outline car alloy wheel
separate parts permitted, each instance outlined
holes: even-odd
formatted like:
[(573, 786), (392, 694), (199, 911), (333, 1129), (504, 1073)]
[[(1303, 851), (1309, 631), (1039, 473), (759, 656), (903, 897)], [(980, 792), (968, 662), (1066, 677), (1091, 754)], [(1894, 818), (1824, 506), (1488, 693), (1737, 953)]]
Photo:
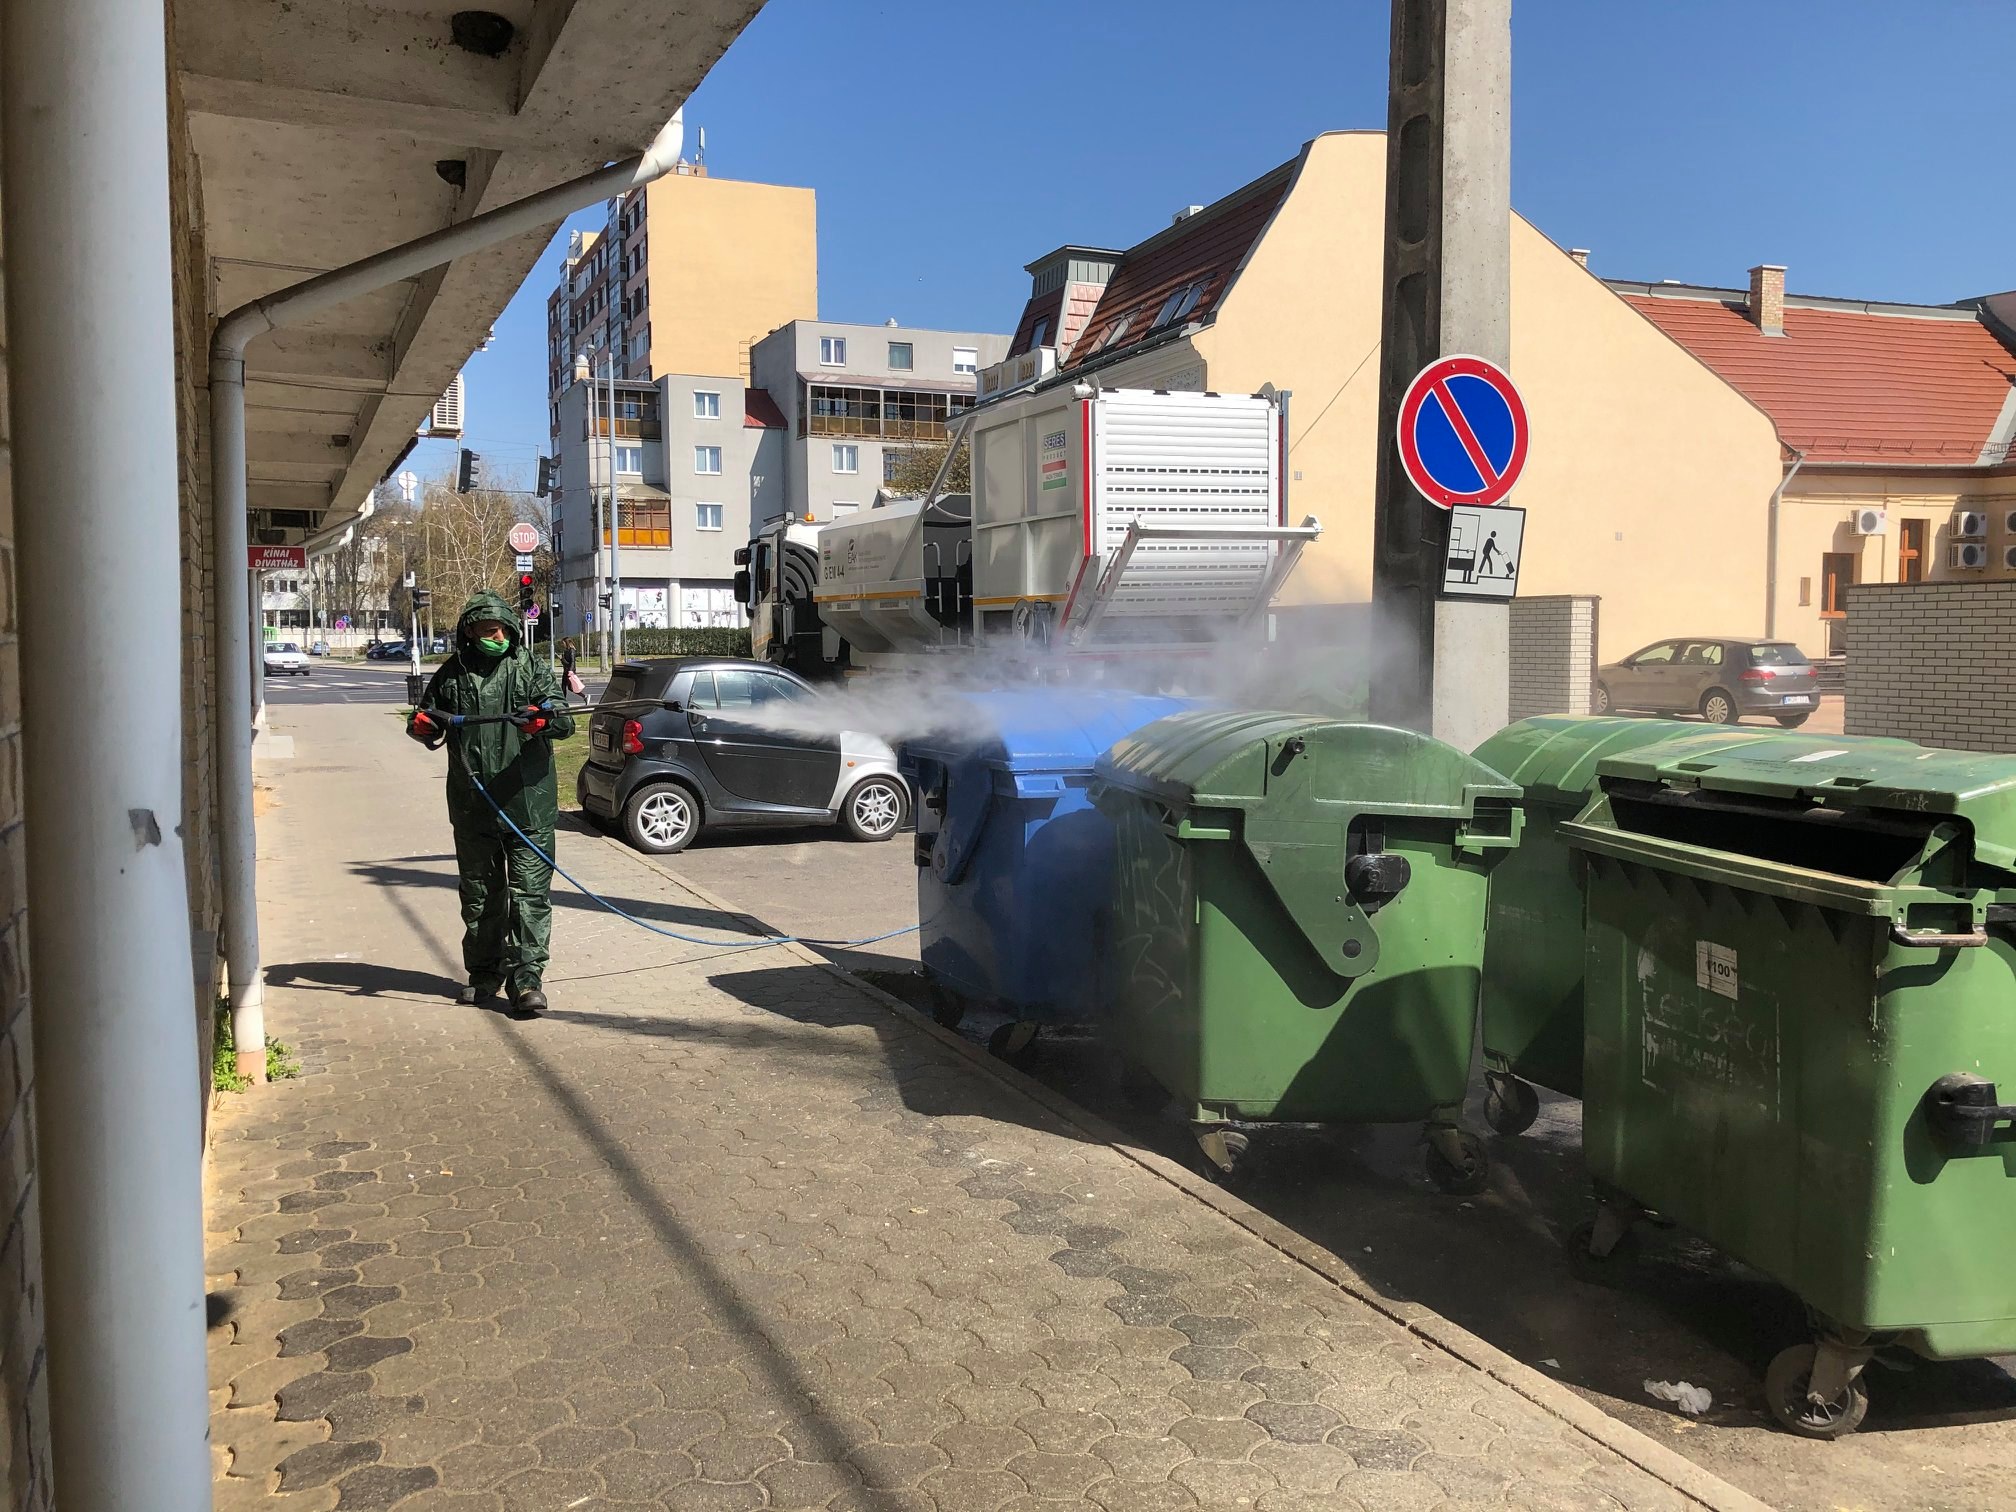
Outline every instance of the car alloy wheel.
[(672, 783), (650, 788), (633, 798), (629, 806), (630, 837), (640, 849), (658, 853), (677, 852), (690, 843), (697, 827), (694, 801), (683, 788)]
[(1732, 697), (1721, 689), (1712, 690), (1704, 699), (1701, 708), (1704, 719), (1711, 724), (1724, 725), (1736, 723), (1738, 716)]
[(905, 797), (901, 789), (892, 779), (879, 777), (864, 781), (849, 795), (845, 812), (848, 829), (855, 837), (866, 840), (885, 840), (895, 833), (902, 823), (906, 809)]

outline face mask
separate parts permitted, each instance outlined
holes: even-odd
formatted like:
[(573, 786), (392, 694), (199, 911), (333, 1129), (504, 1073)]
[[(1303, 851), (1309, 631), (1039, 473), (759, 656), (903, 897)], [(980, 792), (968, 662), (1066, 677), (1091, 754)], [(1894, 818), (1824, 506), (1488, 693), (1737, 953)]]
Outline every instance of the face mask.
[(506, 653), (509, 648), (509, 643), (507, 639), (498, 639), (482, 638), (477, 642), (481, 649), (491, 656), (500, 656)]

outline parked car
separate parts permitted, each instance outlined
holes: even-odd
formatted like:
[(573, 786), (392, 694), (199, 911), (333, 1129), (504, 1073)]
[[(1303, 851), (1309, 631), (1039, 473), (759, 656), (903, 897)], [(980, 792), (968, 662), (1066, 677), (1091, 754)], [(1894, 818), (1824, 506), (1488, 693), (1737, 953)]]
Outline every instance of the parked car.
[(286, 675), (310, 675), (311, 668), (307, 657), (295, 642), (268, 643), (264, 648), (263, 655), (264, 673), (269, 676)]
[(1818, 703), (1818, 682), (1808, 658), (1793, 644), (1771, 640), (1712, 638), (1684, 638), (1659, 641), (1620, 661), (1599, 667), (1596, 695), (1597, 712), (1626, 711), (1696, 714), (1713, 724), (1730, 724), (1748, 715), (1768, 715), (1785, 728), (1796, 728), (1808, 719)]
[(365, 659), (382, 660), (402, 660), (410, 656), (408, 642), (403, 639), (375, 640), (368, 645), (363, 654)]
[(317, 639), (308, 646), (308, 655), (318, 657), (326, 657), (331, 654), (329, 644), (324, 640)]
[(437, 635), (428, 642), (427, 647), (429, 654), (446, 654), (450, 648), (448, 638)]
[(866, 733), (814, 734), (784, 729), (772, 721), (818, 696), (803, 678), (763, 662), (733, 657), (686, 657), (624, 662), (614, 670), (600, 702), (588, 718), (590, 751), (577, 779), (577, 798), (590, 821), (618, 829), (635, 848), (662, 855), (680, 851), (705, 829), (739, 826), (836, 824), (856, 840), (884, 842), (898, 833), (911, 813), (911, 794), (887, 742)]

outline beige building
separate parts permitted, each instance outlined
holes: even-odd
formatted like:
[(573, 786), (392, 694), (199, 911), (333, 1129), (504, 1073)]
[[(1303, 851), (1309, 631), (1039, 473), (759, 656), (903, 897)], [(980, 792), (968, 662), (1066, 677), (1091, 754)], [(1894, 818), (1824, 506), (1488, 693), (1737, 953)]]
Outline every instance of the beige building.
[[(1385, 167), (1384, 134), (1345, 131), (1316, 137), (1295, 160), (1121, 252), (1069, 245), (1029, 265), (1034, 289), (1011, 352), (1059, 345), (1062, 368), (1113, 385), (1252, 392), (1267, 382), (1290, 391), (1290, 514), (1314, 513), (1325, 528), (1286, 589), (1284, 605), (1361, 604), (1370, 600)], [(1520, 595), (1600, 594), (1600, 649), (1607, 659), (1673, 633), (1758, 633), (1762, 626), (1767, 505), (1782, 476), (1772, 420), (1522, 218), (1513, 218), (1511, 368), (1526, 401), (1534, 438), (1523, 480), (1511, 502), (1528, 510)]]
[(1775, 562), (1761, 624), (1817, 655), (1844, 652), (1848, 586), (1860, 583), (1981, 582), (2016, 578), (2016, 293), (1939, 306), (1907, 305), (1786, 294), (1784, 267), (1760, 264), (1746, 289), (1612, 283), (1634, 307), (1771, 417), (1784, 450), (1784, 489), (1766, 514), (1767, 559)]
[(646, 381), (672, 374), (748, 379), (750, 348), (780, 324), (817, 315), (816, 208), (814, 190), (712, 178), (700, 164), (682, 163), (678, 172), (610, 201), (603, 231), (574, 233), (548, 305), (549, 420), (555, 456), (559, 454), (561, 396), (574, 380), (574, 358), (592, 348), (600, 374), (603, 353), (618, 353), (618, 377)]

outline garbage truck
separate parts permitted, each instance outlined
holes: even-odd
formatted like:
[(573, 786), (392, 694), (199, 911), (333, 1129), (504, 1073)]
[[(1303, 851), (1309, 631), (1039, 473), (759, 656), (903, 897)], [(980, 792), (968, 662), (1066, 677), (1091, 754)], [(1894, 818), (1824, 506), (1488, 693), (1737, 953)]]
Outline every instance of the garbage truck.
[[(1008, 393), (968, 412), (955, 431), (937, 481), (923, 499), (889, 504), (815, 528), (816, 580), (806, 606), (800, 579), (752, 571), (746, 599), (756, 623), (775, 622), (778, 604), (789, 603), (792, 624), (808, 623), (808, 607), (832, 634), (816, 647), (802, 635), (762, 637), (758, 654), (782, 661), (816, 653), (825, 663), (797, 671), (833, 675), (840, 660), (852, 669), (918, 670), (979, 649), (1035, 649), (1075, 656), (1164, 655), (1262, 631), (1265, 612), (1320, 527), (1313, 516), (1289, 525), (1286, 479), (1287, 396), (1271, 389), (1250, 395), (1099, 388), (1078, 382)], [(971, 491), (950, 493), (942, 486), (959, 447), (971, 448)]]

